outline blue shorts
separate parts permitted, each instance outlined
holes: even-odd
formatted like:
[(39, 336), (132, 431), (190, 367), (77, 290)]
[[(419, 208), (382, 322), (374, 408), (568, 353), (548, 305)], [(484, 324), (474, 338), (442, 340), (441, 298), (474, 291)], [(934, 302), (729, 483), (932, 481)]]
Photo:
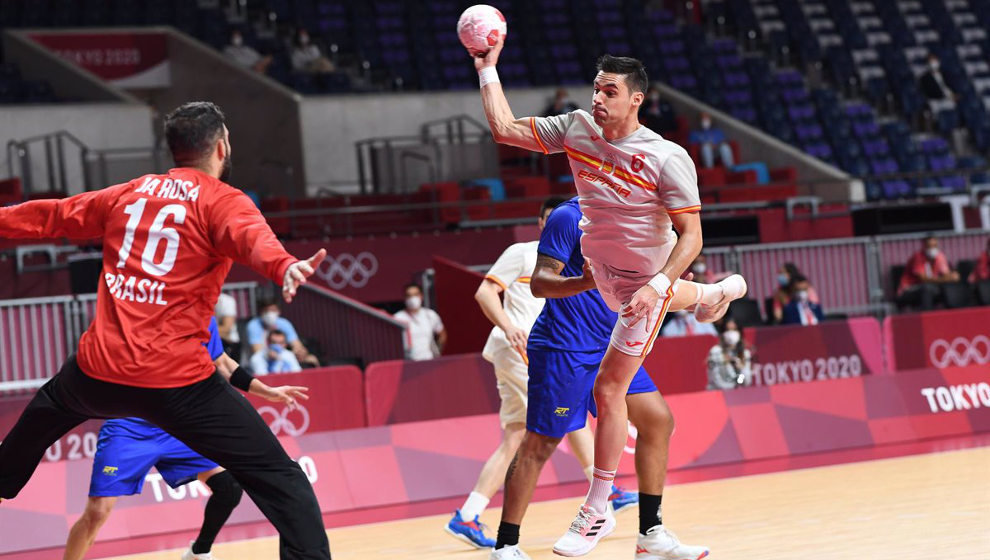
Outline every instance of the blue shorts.
[(94, 458), (89, 497), (112, 497), (139, 494), (149, 471), (154, 466), (169, 486), (175, 488), (196, 479), (198, 474), (215, 469), (218, 465), (196, 453), (183, 443), (157, 427), (138, 419), (121, 419), (106, 421), (99, 432), (97, 451)]
[[(597, 412), (593, 396), (593, 387), (605, 352), (566, 352), (529, 349), (527, 353), (529, 362), (527, 429), (549, 437), (559, 438), (585, 426), (588, 412), (596, 416)], [(640, 367), (633, 379), (627, 394), (635, 394), (657, 391), (656, 386), (644, 368)]]

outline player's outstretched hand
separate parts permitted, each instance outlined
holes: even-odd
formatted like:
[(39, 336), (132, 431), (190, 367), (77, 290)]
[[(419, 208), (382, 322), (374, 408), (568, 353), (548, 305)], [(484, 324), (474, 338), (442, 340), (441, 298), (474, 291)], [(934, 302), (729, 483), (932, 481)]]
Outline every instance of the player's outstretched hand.
[(287, 405), (290, 410), (296, 407), (298, 400), (308, 400), (309, 396), (306, 393), (309, 388), (300, 386), (281, 386), (277, 387), (270, 387), (270, 391), (264, 396), (265, 399), (274, 402), (280, 402)]
[(505, 34), (503, 34), (498, 41), (495, 46), (490, 49), (484, 56), (479, 56), (474, 58), (476, 70), (480, 71), (483, 68), (496, 66), (500, 54), (504, 46), (505, 38)]
[(661, 298), (661, 296), (651, 285), (646, 285), (637, 290), (628, 304), (622, 308), (622, 319), (624, 324), (629, 327), (633, 326), (643, 319), (648, 317)]
[(326, 257), (326, 249), (320, 249), (317, 253), (307, 260), (298, 261), (287, 268), (284, 276), (282, 290), (285, 301), (290, 303), (296, 294), (299, 286), (307, 283), (308, 277), (312, 275)]

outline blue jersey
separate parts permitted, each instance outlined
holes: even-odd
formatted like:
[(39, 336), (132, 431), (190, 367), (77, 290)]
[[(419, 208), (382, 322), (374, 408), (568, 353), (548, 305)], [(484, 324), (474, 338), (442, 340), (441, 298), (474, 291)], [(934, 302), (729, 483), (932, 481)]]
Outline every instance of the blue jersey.
[[(113, 419), (109, 420), (104, 424), (110, 424), (119, 428), (125, 429), (137, 434), (137, 430), (145, 430), (150, 427), (155, 432), (149, 432), (149, 435), (155, 435), (162, 430), (156, 426), (140, 418), (125, 418), (121, 419)], [(222, 355), (224, 351), (221, 339), (218, 330), (218, 326), (215, 317), (212, 317), (209, 326), (210, 338), (208, 342), (203, 344), (209, 352), (211, 359), (214, 361)]]
[[(547, 298), (542, 311), (532, 328), (527, 347), (538, 350), (550, 350), (576, 352), (602, 352), (608, 347), (613, 327), (617, 320), (617, 314), (609, 309), (597, 290), (590, 290), (574, 296), (565, 298)], [(576, 197), (554, 208), (548, 218), (540, 237), (538, 252), (565, 263), (561, 275), (567, 277), (577, 277), (582, 275), (584, 260), (580, 247), (581, 232), (579, 225), (582, 214)]]

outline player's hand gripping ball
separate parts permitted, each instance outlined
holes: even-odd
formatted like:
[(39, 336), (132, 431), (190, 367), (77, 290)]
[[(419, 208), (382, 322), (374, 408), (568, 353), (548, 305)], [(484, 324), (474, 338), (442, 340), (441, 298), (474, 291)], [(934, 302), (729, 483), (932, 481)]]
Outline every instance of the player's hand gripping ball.
[(457, 26), (457, 31), (460, 41), (472, 56), (477, 57), (483, 56), (498, 43), (499, 39), (506, 34), (507, 27), (505, 18), (499, 10), (489, 5), (479, 4), (467, 8), (460, 16)]

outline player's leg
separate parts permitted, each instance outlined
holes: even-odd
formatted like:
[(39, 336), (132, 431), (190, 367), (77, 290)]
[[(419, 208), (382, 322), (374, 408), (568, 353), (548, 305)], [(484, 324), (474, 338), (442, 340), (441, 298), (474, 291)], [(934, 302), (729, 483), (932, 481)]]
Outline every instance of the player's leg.
[(330, 552), (319, 505), (312, 487), (299, 465), (290, 458), (255, 409), (219, 375), (215, 374), (206, 380), (189, 386), (174, 389), (152, 390), (158, 398), (146, 401), (143, 416), (164, 429), (197, 452), (229, 470), (258, 507), (279, 531), (282, 559), (330, 559)]
[(674, 421), (671, 411), (658, 391), (654, 390), (630, 394), (627, 398), (630, 421), (637, 427), (637, 438), (635, 454), (635, 462), (640, 491), (639, 532), (635, 560), (694, 560), (706, 557), (709, 551), (706, 547), (684, 545), (663, 524), (661, 504), (667, 469), (670, 437), (674, 428)]
[(9, 433), (5, 435), (0, 443), (0, 499), (14, 498), (28, 481), (42, 459), (46, 449), (67, 432), (89, 417), (71, 408), (72, 402), (67, 403), (65, 397), (67, 392), (72, 397), (71, 390), (65, 391), (72, 375), (82, 373), (77, 370), (74, 356), (68, 359), (59, 372), (42, 387), (31, 400)]
[(81, 560), (92, 545), (100, 529), (109, 517), (117, 499), (116, 497), (96, 497), (90, 496), (83, 513), (71, 528), (67, 539), (66, 546), (63, 556), (63, 560)]
[(211, 494), (204, 509), (204, 519), (199, 533), (183, 556), (183, 560), (211, 560), (210, 551), (218, 533), (240, 501), (243, 493), (242, 489), (231, 473), (219, 467), (198, 474), (196, 478), (210, 488)]
[[(593, 463), (594, 457), (594, 436), (589, 425), (567, 434), (568, 445), (581, 466), (590, 484), (593, 478), (594, 467)], [(609, 502), (612, 506), (613, 511), (617, 513), (636, 504), (638, 500), (636, 493), (627, 491), (620, 487), (613, 485), (612, 492), (609, 497)]]
[(496, 353), (494, 362), (497, 384), (501, 401), (499, 414), (503, 435), (500, 443), (484, 465), (474, 488), (460, 509), (455, 512), (444, 528), (446, 532), (478, 548), (491, 548), (496, 542), (485, 535), (479, 517), (505, 479), (506, 471), (522, 440), (525, 429), (528, 378), (527, 365), (514, 349), (510, 348)]

